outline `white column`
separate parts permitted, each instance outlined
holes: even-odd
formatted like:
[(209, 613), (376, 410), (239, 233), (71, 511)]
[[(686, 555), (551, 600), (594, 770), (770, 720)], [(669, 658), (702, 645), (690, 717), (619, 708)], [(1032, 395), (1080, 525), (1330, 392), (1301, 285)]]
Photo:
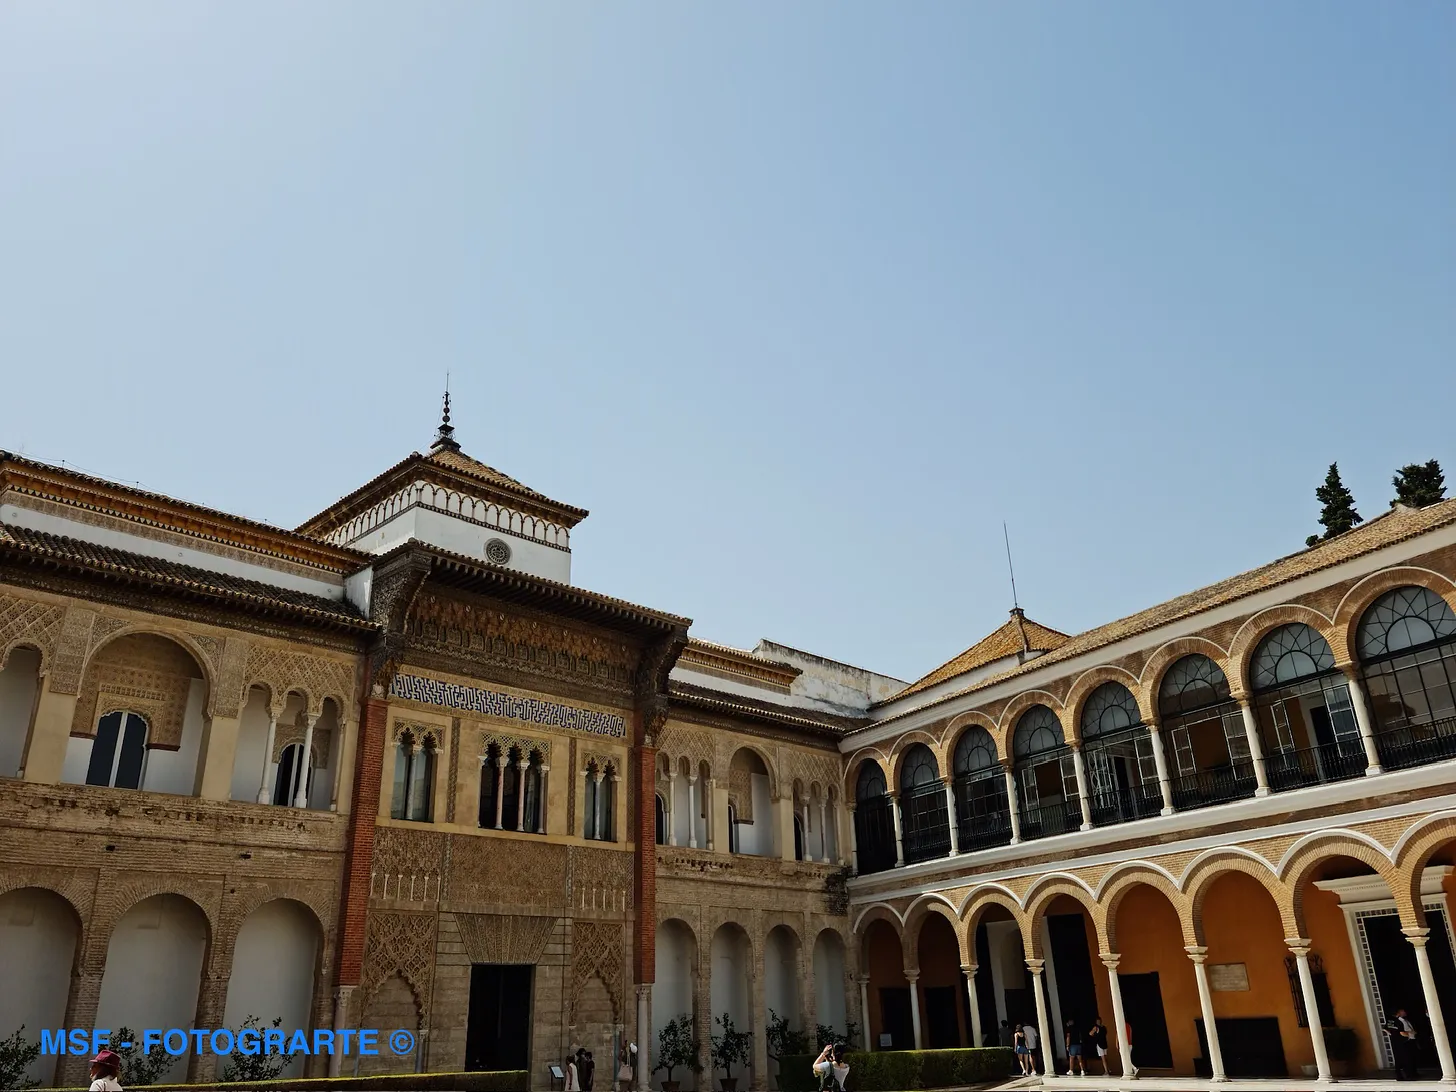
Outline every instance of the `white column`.
[(903, 839), (902, 824), (897, 793), (889, 793), (891, 804), (893, 827), (894, 831), (896, 856), (895, 865), (899, 867), (904, 865)]
[(1206, 968), (1207, 948), (1203, 946), (1189, 946), (1184, 949), (1193, 961), (1202, 1017), (1205, 1026), (1212, 1081), (1221, 1082), (1226, 1080)]
[(495, 812), (494, 821), (495, 829), (503, 829), (503, 824), (504, 772), (508, 758), (503, 752), (496, 760)]
[(974, 1048), (982, 1046), (982, 1031), (975, 978), (978, 967), (974, 964), (960, 966), (966, 981), (966, 988), (971, 1020), (971, 1035), (972, 1041), (970, 1046)]
[(340, 792), (343, 779), (343, 771), (345, 763), (346, 745), (351, 736), (350, 728), (341, 713), (336, 713), (335, 722), (335, 731), (337, 735), (337, 743), (334, 760), (335, 766), (332, 782), (330, 812), (337, 812)]
[(1434, 979), (1427, 949), (1429, 928), (1408, 928), (1402, 930), (1414, 949), (1432, 1036), (1440, 1064), (1443, 1082), (1456, 1082), (1456, 1070), (1444, 1017)]
[(1296, 960), (1307, 1023), (1311, 1038), (1319, 1079), (1327, 1081), (1331, 1079), (1330, 1063), (1324, 1038), (1322, 1021), (1318, 1009), (1308, 957), (1312, 942), (1305, 938), (1284, 938)]
[(1072, 748), (1072, 754), (1082, 819), (1081, 830), (1088, 830), (1092, 829), (1090, 799), (1084, 759), (1081, 746), (1075, 744)]
[[(334, 996), (333, 1026), (336, 1036), (348, 1027), (348, 1012), (350, 996), (355, 988), (352, 984), (339, 986)], [(328, 1072), (330, 1077), (341, 1076), (344, 1057), (344, 1050), (331, 1051)]]
[(849, 833), (849, 841), (851, 853), (851, 870), (853, 875), (859, 875), (860, 871), (857, 842), (856, 826), (854, 819), (856, 806), (854, 802), (850, 802), (847, 806), (849, 821), (848, 827)]
[(696, 800), (696, 787), (698, 778), (696, 774), (690, 774), (688, 778), (688, 787), (689, 807), (688, 811), (689, 825), (689, 848), (697, 849), (697, 826), (698, 810)]
[(297, 808), (307, 808), (308, 801), (309, 776), (312, 764), (312, 745), (314, 728), (319, 715), (309, 713), (306, 718), (306, 726), (300, 762), (296, 764), (297, 788), (292, 805)]
[(675, 818), (675, 803), (676, 787), (679, 775), (675, 768), (669, 772), (669, 789), (666, 808), (667, 844), (674, 847), (678, 845)]
[(1258, 729), (1257, 714), (1250, 700), (1246, 697), (1240, 697), (1238, 701), (1243, 721), (1257, 783), (1255, 796), (1267, 796), (1270, 791), (1267, 778), (1264, 755)]
[(1043, 978), (1044, 959), (1028, 959), (1026, 963), (1033, 976), (1034, 1002), (1046, 1076), (1050, 1077), (1056, 1074), (1055, 1052), (1053, 1045), (1053, 1033), (1060, 1034), (1060, 1030), (1052, 1028), (1049, 1022)]
[(540, 783), (537, 834), (547, 834), (547, 816), (549, 799), (548, 782), (550, 768), (549, 764), (543, 763), (540, 767)]
[(801, 821), (802, 825), (803, 861), (813, 861), (814, 857), (810, 849), (810, 835), (811, 831), (810, 818), (810, 804), (804, 801)]
[(870, 1028), (870, 1018), (868, 1002), (868, 984), (870, 980), (868, 975), (861, 974), (857, 978), (859, 989), (861, 1023), (865, 1041), (865, 1049), (872, 1051), (876, 1049), (875, 1043)]
[(918, 983), (918, 972), (912, 974), (907, 972), (905, 976), (909, 984), (911, 999), (911, 1009), (914, 1049), (919, 1050), (924, 1049), (923, 1042)]
[(716, 780), (710, 777), (705, 780), (705, 805), (704, 809), (705, 819), (706, 847), (709, 852), (715, 852), (717, 835), (715, 815), (716, 803)]
[(1008, 764), (1002, 767), (1006, 785), (1011, 833), (1011, 844), (1017, 844), (1021, 842), (1021, 834), (1019, 810), (1019, 800), (1015, 778), (1012, 767)]
[(638, 1053), (636, 1057), (638, 1092), (650, 1092), (650, 1083), (652, 1071), (650, 1059), (651, 1045), (651, 1022), (650, 1003), (652, 988), (650, 984), (640, 984), (636, 987), (637, 999), (637, 1037)]
[(517, 831), (525, 831), (524, 820), (526, 789), (526, 776), (529, 766), (529, 759), (523, 758), (517, 761), (516, 766), (518, 773), (517, 811), (515, 822)]
[(272, 797), (269, 784), (269, 776), (276, 735), (278, 714), (270, 710), (269, 722), (262, 765), (259, 791), (256, 798), (258, 803), (263, 804), (271, 803)]
[(1361, 676), (1357, 666), (1350, 664), (1341, 668), (1346, 678), (1349, 693), (1367, 760), (1366, 776), (1373, 776), (1383, 772), (1366, 694)]
[(1115, 1037), (1123, 1077), (1130, 1077), (1133, 1069), (1131, 1058), (1130, 1044), (1127, 1039), (1127, 1027), (1118, 973), (1120, 955), (1103, 953), (1101, 959), (1108, 971), (1115, 1029)]
[(1154, 719), (1149, 719), (1147, 723), (1159, 782), (1159, 787), (1163, 805), (1161, 811), (1162, 815), (1170, 815), (1174, 813), (1171, 781), (1159, 723)]
[(604, 779), (604, 771), (598, 769), (593, 778), (596, 786), (595, 799), (595, 832), (597, 840), (605, 840), (606, 829), (604, 823), (604, 792), (602, 787)]
[(404, 818), (409, 819), (413, 814), (414, 779), (409, 768), (411, 758), (419, 749), (419, 745), (412, 741), (404, 747), (403, 752), (406, 762), (406, 770), (405, 783), (406, 795), (404, 805)]
[(943, 783), (946, 798), (950, 841), (950, 856), (959, 855), (958, 828), (957, 814), (952, 782), (946, 779)]
[(826, 802), (821, 796), (819, 803), (820, 828), (821, 844), (821, 853), (819, 859), (820, 863), (826, 864), (830, 863), (829, 850), (829, 839), (828, 810)]

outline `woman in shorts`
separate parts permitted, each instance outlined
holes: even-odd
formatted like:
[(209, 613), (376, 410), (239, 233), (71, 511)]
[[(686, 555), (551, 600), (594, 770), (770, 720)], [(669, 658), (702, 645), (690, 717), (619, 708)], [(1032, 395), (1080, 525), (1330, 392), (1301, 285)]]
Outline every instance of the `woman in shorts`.
[(1029, 1076), (1033, 1074), (1031, 1054), (1022, 1025), (1018, 1022), (1015, 1026), (1013, 1037), (1013, 1047), (1022, 1075)]

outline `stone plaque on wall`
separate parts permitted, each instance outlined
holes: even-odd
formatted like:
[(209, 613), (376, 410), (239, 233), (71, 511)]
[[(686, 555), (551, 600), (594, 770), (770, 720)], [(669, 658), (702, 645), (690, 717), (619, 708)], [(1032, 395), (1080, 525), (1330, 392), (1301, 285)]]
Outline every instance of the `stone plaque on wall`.
[(1216, 992), (1244, 992), (1250, 989), (1246, 963), (1226, 963), (1224, 964), (1208, 964), (1207, 969), (1210, 990)]

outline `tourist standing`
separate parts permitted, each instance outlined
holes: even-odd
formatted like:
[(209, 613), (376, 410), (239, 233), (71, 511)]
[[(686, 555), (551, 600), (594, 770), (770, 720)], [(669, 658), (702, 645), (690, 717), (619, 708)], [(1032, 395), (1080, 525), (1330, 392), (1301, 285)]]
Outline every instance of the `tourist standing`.
[(124, 1092), (119, 1079), (121, 1072), (121, 1060), (119, 1055), (109, 1050), (101, 1050), (90, 1062), (90, 1075), (92, 1079), (88, 1092)]
[(1091, 1045), (1096, 1056), (1100, 1061), (1103, 1067), (1103, 1076), (1109, 1076), (1107, 1030), (1099, 1015), (1094, 1020), (1094, 1024), (1087, 1034), (1087, 1040)]
[(1075, 1019), (1068, 1018), (1064, 1027), (1064, 1049), (1067, 1059), (1069, 1076), (1079, 1073), (1083, 1076), (1087, 1076), (1083, 1058), (1083, 1044), (1080, 1033), (1077, 1028)]
[(1416, 1065), (1417, 1045), (1418, 1035), (1405, 1007), (1397, 1009), (1391, 1021), (1384, 1029), (1390, 1034), (1397, 1081), (1418, 1080)]
[(581, 1092), (575, 1056), (568, 1055), (566, 1059), (564, 1092)]
[(1013, 1049), (1022, 1074), (1029, 1077), (1033, 1072), (1029, 1048), (1027, 1044), (1026, 1035), (1022, 1026), (1018, 1024), (1015, 1028), (1013, 1034)]
[(1022, 1029), (1028, 1050), (1030, 1064), (1033, 1072), (1039, 1071), (1038, 1062), (1038, 1052), (1040, 1044), (1040, 1034), (1035, 1024), (1030, 1021), (1022, 1025)]

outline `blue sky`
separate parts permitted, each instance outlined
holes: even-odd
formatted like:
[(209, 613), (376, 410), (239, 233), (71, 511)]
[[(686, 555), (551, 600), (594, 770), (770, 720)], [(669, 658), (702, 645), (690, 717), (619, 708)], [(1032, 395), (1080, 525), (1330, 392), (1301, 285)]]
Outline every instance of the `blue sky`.
[(1386, 508), (1395, 466), (1437, 456), (1456, 474), (1456, 126), (1456, 4), (1218, 3), (375, 4), (23, 3), (0, 6), (0, 445), (291, 527), (431, 438), (447, 368), (464, 449), (546, 493), (593, 511), (574, 539), (576, 583), (696, 618), (698, 635), (745, 646), (764, 636), (912, 679), (1001, 623), (1009, 604), (1000, 521), (1009, 521), (1023, 606), (1043, 623), (1076, 632), (1299, 548), (1319, 514), (1312, 491), (1336, 459), (1367, 518)]

